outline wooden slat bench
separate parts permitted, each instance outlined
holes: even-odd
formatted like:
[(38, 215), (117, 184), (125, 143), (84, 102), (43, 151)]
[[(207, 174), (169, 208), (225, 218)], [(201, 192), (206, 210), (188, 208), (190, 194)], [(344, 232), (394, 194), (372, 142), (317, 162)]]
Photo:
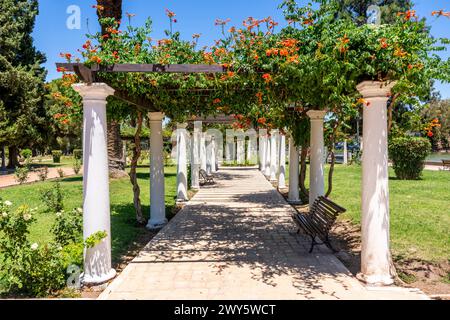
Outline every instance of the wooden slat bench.
[(203, 181), (204, 184), (213, 184), (215, 183), (214, 178), (212, 175), (207, 174), (207, 173), (204, 169), (200, 169), (199, 173), (200, 177)]
[(443, 165), (443, 169), (446, 170), (450, 170), (450, 160), (442, 160)]
[[(324, 244), (334, 252), (337, 252), (331, 245), (329, 238), (329, 233), (337, 218), (340, 214), (345, 212), (346, 210), (323, 196), (316, 199), (309, 214), (294, 214), (293, 219), (299, 228), (298, 233), (300, 233), (301, 229), (312, 239), (311, 247), (309, 253), (312, 253), (315, 245)], [(322, 243), (316, 241), (316, 237), (323, 241)]]

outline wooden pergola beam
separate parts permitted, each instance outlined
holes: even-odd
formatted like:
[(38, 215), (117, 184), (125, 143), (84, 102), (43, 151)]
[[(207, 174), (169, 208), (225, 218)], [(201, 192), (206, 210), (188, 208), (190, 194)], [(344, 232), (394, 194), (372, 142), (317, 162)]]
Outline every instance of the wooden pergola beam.
[(124, 91), (116, 90), (114, 94), (115, 97), (127, 103), (135, 106), (147, 112), (155, 112), (160, 111), (155, 108), (154, 109), (153, 103), (149, 100), (145, 98), (141, 97), (133, 97), (128, 94)]
[(200, 121), (205, 123), (216, 124), (231, 124), (235, 122), (235, 118), (232, 116), (228, 116), (223, 114), (221, 115), (205, 117), (199, 117), (195, 116), (186, 121), (188, 122), (193, 122)]
[[(192, 64), (174, 64), (170, 65), (154, 64), (116, 64), (105, 66), (95, 64), (90, 67), (85, 66), (83, 63), (56, 63), (57, 68), (70, 72), (74, 72), (80, 79), (80, 80), (89, 85), (102, 80), (98, 75), (99, 71), (101, 73), (177, 73), (188, 74), (199, 73), (210, 74), (226, 72), (226, 68), (220, 65), (210, 65), (200, 64), (196, 65)], [(121, 100), (138, 107), (146, 111), (153, 112), (157, 111), (149, 100), (143, 97), (132, 97), (124, 91), (116, 90), (114, 96)]]
[(190, 64), (172, 64), (168, 65), (156, 64), (115, 64), (107, 66), (94, 65), (89, 68), (81, 63), (56, 63), (58, 68), (63, 68), (67, 71), (73, 72), (77, 72), (77, 69), (89, 70), (92, 72), (105, 72), (109, 73), (122, 72), (147, 73), (183, 73), (187, 74), (192, 73), (221, 73), (226, 72), (226, 68), (220, 65)]

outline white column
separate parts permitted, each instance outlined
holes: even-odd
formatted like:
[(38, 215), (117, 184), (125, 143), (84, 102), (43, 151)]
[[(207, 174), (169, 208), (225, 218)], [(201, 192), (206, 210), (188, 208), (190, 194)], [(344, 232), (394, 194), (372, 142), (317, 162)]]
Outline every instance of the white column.
[(254, 164), (258, 164), (257, 142), (257, 133), (254, 129), (250, 129), (248, 132), (249, 137), (248, 144), (248, 149), (247, 158), (249, 163)]
[(187, 169), (187, 132), (186, 130), (187, 124), (178, 124), (177, 129), (177, 145), (178, 149), (177, 156), (177, 202), (184, 202), (188, 200)]
[(83, 182), (83, 236), (85, 240), (95, 233), (103, 231), (107, 233), (107, 237), (94, 247), (86, 249), (84, 253), (84, 269), (83, 282), (87, 284), (100, 284), (106, 282), (115, 277), (116, 273), (111, 267), (111, 243), (110, 210), (109, 178), (107, 144), (106, 98), (114, 94), (114, 90), (105, 84), (101, 83), (95, 83), (91, 85), (78, 84), (72, 86), (83, 98), (83, 163), (84, 167)]
[(270, 178), (270, 174), (271, 170), (270, 171), (271, 164), (270, 166), (271, 160), (270, 162), (271, 156), (271, 137), (268, 135), (265, 142), (266, 142), (265, 155), (265, 163), (264, 176), (265, 174), (266, 178)]
[(217, 154), (217, 146), (215, 137), (212, 137), (211, 144), (211, 171), (212, 173), (216, 173), (218, 171)]
[(259, 165), (260, 171), (264, 173), (265, 169), (265, 165), (266, 159), (265, 161), (266, 151), (266, 138), (267, 134), (266, 130), (259, 130), (258, 135), (259, 133)]
[(312, 110), (307, 113), (311, 120), (310, 164), (310, 179), (309, 202), (310, 209), (311, 208), (315, 200), (319, 197), (324, 195), (324, 131), (323, 133), (324, 126), (324, 118), (326, 114), (326, 111), (316, 110)]
[(286, 137), (284, 134), (280, 134), (280, 138), (279, 139), (280, 143), (279, 150), (279, 161), (278, 182), (278, 188), (282, 188), (280, 189), (286, 188), (285, 174), (286, 172)]
[(250, 139), (249, 138), (246, 142), (246, 143), (244, 141), (244, 145), (246, 144), (247, 148), (246, 151), (246, 161), (249, 163), (251, 163), (252, 159), (251, 160), (252, 154), (252, 148)]
[(387, 125), (387, 96), (394, 84), (382, 88), (380, 82), (365, 81), (359, 85), (358, 89), (370, 105), (363, 108), (363, 140), (364, 150), (362, 158), (362, 218), (361, 222), (362, 231), (361, 270), (360, 278), (369, 284), (376, 285), (389, 285), (393, 283), (394, 277), (394, 272), (391, 260), (389, 243), (390, 233), (388, 174), (388, 155), (387, 140), (388, 136)]
[(344, 165), (348, 165), (348, 153), (347, 144), (347, 140), (344, 140), (343, 147), (343, 163)]
[(208, 135), (207, 134), (205, 138), (206, 152), (206, 172), (209, 174), (213, 173), (212, 172), (212, 153), (213, 149), (212, 142), (212, 136)]
[(278, 130), (272, 130), (271, 135), (271, 141), (270, 166), (270, 181), (277, 181), (277, 157), (278, 151), (277, 146)]
[(294, 140), (291, 136), (289, 140), (290, 149), (289, 147), (290, 152), (289, 157), (289, 194), (288, 201), (293, 204), (300, 204), (299, 189), (299, 161), (300, 163), (299, 154), (299, 150), (295, 145)]
[(201, 163), (200, 158), (200, 146), (202, 130), (202, 122), (197, 120), (194, 124), (194, 132), (192, 137), (191, 152), (191, 182), (192, 186), (191, 186), (193, 190), (200, 190), (199, 173)]
[(226, 162), (230, 163), (230, 162), (234, 161), (234, 160), (232, 156), (232, 152), (234, 140), (234, 136), (233, 138), (227, 136), (226, 138), (226, 142), (225, 147), (226, 145), (225, 156)]
[(207, 161), (206, 142), (206, 133), (201, 133), (200, 146), (200, 156), (201, 168), (202, 170), (207, 171)]
[(239, 134), (237, 138), (237, 160), (238, 164), (244, 164), (245, 162), (245, 138), (243, 134)]
[[(163, 143), (162, 128), (162, 121), (164, 117), (164, 114), (160, 112), (153, 112), (148, 114), (150, 122), (150, 219), (148, 223), (147, 228), (151, 230), (162, 228), (167, 222), (165, 211), (165, 191), (164, 168)], [(178, 153), (180, 151), (178, 147)]]

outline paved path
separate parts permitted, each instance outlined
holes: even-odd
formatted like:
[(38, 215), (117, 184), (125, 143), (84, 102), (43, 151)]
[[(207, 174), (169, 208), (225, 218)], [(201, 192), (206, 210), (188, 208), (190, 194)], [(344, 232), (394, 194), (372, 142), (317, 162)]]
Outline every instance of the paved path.
[(308, 254), (309, 239), (291, 233), (296, 230), (290, 216), (293, 210), (257, 169), (222, 169), (218, 175), (216, 186), (201, 189), (192, 200), (145, 248), (108, 287), (101, 295), (99, 299), (172, 299), (181, 300), (204, 299), (359, 299), (422, 299), (427, 297), (418, 293), (397, 289), (371, 291), (362, 286), (333, 254), (324, 247), (318, 247), (314, 254)]
[[(7, 175), (0, 175), (0, 189), (5, 188), (11, 186), (19, 185), (19, 183), (17, 182), (14, 174), (9, 174)], [(49, 170), (47, 179), (52, 179), (59, 178), (58, 168), (51, 168), (47, 169)], [(26, 183), (31, 183), (35, 182), (40, 181), (38, 175), (35, 171), (31, 171), (29, 175), (28, 179)], [(64, 172), (64, 177), (69, 177), (75, 175), (75, 174), (72, 168), (62, 167), (61, 168)], [(82, 172), (82, 170), (80, 170), (80, 175)]]

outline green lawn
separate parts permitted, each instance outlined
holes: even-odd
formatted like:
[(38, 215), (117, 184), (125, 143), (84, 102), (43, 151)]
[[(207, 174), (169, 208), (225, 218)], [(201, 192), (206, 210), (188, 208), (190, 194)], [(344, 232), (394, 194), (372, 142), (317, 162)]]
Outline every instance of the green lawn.
[(75, 159), (71, 156), (61, 156), (60, 163), (54, 163), (52, 158), (51, 157), (47, 157), (44, 159), (34, 158), (32, 164), (33, 167), (41, 167), (46, 166), (50, 168), (67, 167), (72, 167), (74, 163)]
[[(112, 250), (113, 260), (116, 261), (122, 255), (138, 236), (144, 232), (143, 228), (135, 225), (135, 215), (133, 203), (133, 196), (131, 184), (128, 178), (124, 179), (111, 181), (110, 185), (111, 203), (111, 216)], [(43, 205), (39, 199), (40, 190), (51, 188), (53, 182), (43, 182), (32, 184), (12, 187), (0, 190), (0, 197), (4, 200), (11, 200), (15, 206), (26, 204), (33, 208), (38, 206), (40, 209), (37, 218), (38, 219), (31, 230), (31, 237), (33, 241), (42, 243), (51, 239), (51, 235), (49, 230), (54, 220), (54, 215), (43, 212)], [(77, 176), (63, 179), (61, 184), (64, 196), (64, 202), (66, 211), (82, 206), (82, 176)], [(176, 167), (166, 167), (165, 171), (166, 175), (166, 203), (167, 213), (170, 214), (175, 206), (176, 188)], [(141, 200), (143, 207), (144, 214), (149, 215), (149, 170), (148, 166), (144, 166), (138, 170), (138, 181), (141, 188)]]
[[(393, 170), (390, 170), (390, 196), (391, 244), (394, 255), (399, 255), (411, 258), (415, 258), (432, 262), (441, 262), (449, 259), (450, 255), (450, 172), (434, 171), (424, 171), (422, 180), (414, 181), (402, 181), (396, 179)], [(330, 197), (348, 210), (341, 218), (348, 219), (359, 225), (361, 217), (361, 167), (356, 165), (350, 166), (337, 165), (335, 171), (333, 192)], [(325, 172), (328, 174), (328, 165)]]

